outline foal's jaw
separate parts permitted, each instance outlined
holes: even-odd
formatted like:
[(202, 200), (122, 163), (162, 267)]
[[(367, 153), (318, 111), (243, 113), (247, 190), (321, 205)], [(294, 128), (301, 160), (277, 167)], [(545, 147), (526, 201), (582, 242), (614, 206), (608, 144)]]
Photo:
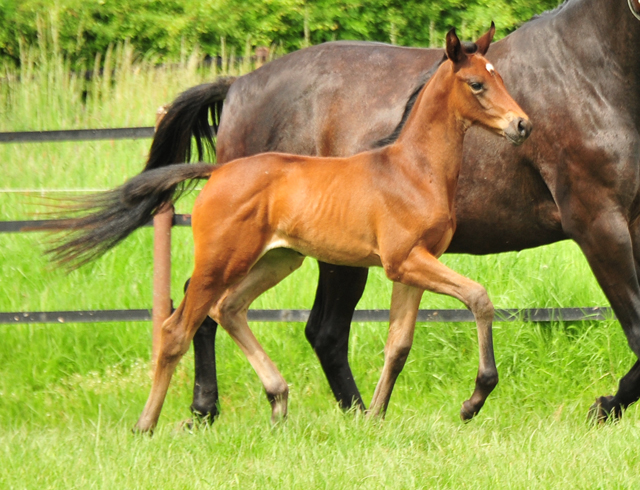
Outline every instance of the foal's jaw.
[(464, 120), (464, 130), (468, 129), (472, 125), (476, 124), (496, 134), (505, 138), (516, 147), (524, 143), (531, 133), (533, 126), (528, 117), (521, 109), (516, 111), (511, 110), (503, 111), (494, 108), (478, 117), (477, 113), (472, 117)]

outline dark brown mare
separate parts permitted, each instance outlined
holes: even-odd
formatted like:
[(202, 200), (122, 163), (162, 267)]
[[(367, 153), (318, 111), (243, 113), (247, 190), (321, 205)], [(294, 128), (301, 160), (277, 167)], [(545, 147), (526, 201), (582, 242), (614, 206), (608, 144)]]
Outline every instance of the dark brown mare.
[[(557, 9), (537, 17), (501, 41), (494, 43), (488, 56), (510, 86), (512, 94), (537, 126), (527, 145), (516, 149), (473, 128), (468, 134), (455, 205), (458, 224), (448, 252), (482, 254), (525, 249), (572, 238), (580, 246), (616, 314), (636, 356), (640, 356), (640, 191), (640, 55), (640, 0), (569, 0)], [(185, 161), (192, 133), (201, 148), (206, 147), (209, 110), (217, 117), (224, 103), (217, 139), (219, 163), (266, 151), (342, 157), (375, 147), (379, 140), (394, 134), (411, 99), (443, 51), (398, 47), (375, 43), (340, 42), (324, 44), (292, 53), (234, 81), (229, 78), (189, 90), (175, 101), (157, 132), (146, 168), (151, 169)], [(364, 406), (350, 369), (347, 354), (351, 317), (366, 283), (367, 269), (321, 264), (318, 291), (305, 333), (320, 361), (335, 396), (342, 406)], [(192, 410), (207, 417), (219, 413), (215, 363), (215, 323), (207, 320), (194, 338), (196, 377)], [(616, 396), (597, 399), (599, 416), (620, 415), (622, 409), (640, 398), (640, 361), (621, 380)]]
[(490, 31), (478, 40), (475, 54), (466, 54), (453, 29), (446, 36), (446, 57), (419, 93), (407, 120), (395, 143), (349, 157), (318, 157), (268, 153), (240, 159), (221, 166), (185, 164), (143, 172), (118, 188), (97, 197), (97, 207), (87, 200), (92, 226), (84, 227), (84, 216), (67, 223), (76, 231), (75, 240), (56, 249), (68, 261), (94, 243), (97, 233), (101, 241), (106, 238), (102, 231), (115, 219), (124, 226), (114, 236), (144, 224), (137, 210), (151, 204), (158, 208), (171, 201), (166, 192), (188, 179), (209, 178), (194, 205), (192, 220), (195, 250), (195, 267), (188, 290), (179, 307), (162, 326), (151, 393), (135, 429), (143, 432), (155, 428), (174, 368), (188, 348), (197, 329), (208, 315), (225, 328), (247, 357), (262, 382), (272, 407), (273, 422), (287, 414), (288, 385), (253, 335), (247, 323), (247, 312), (252, 301), (300, 266), (307, 255), (328, 263), (362, 267), (381, 266), (393, 283), (389, 335), (385, 350), (385, 364), (368, 413), (375, 416), (384, 414), (396, 379), (403, 367), (411, 347), (419, 303), (425, 289), (459, 298), (473, 313), (477, 323), (480, 358), (474, 393), (462, 406), (461, 417), (469, 420), (479, 411), (498, 380), (492, 342), (493, 307), (483, 287), (445, 267), (437, 259), (449, 245), (456, 226), (453, 205), (462, 158), (463, 137), (474, 123), (504, 136), (515, 145), (524, 142), (532, 128), (526, 114), (508, 94), (498, 73), (485, 57), (495, 30), (492, 24)]
[[(515, 98), (537, 126), (528, 144), (516, 149), (473, 128), (468, 135), (455, 205), (458, 224), (448, 252), (482, 254), (525, 249), (572, 238), (581, 248), (619, 320), (636, 357), (640, 357), (640, 111), (640, 0), (568, 0), (556, 9), (532, 20), (493, 46), (488, 57), (500, 71)], [(192, 133), (201, 147), (206, 146), (208, 110), (218, 117), (225, 99), (217, 139), (219, 163), (265, 151), (331, 156), (348, 155), (371, 148), (395, 132), (432, 64), (441, 58), (442, 50), (402, 48), (375, 43), (337, 42), (294, 52), (236, 80), (221, 80), (189, 90), (175, 101), (154, 139), (147, 169), (185, 161)], [(366, 283), (367, 270), (320, 263), (319, 286), (305, 333), (321, 363), (335, 397), (343, 407), (364, 406), (350, 369), (347, 354), (351, 317)], [(207, 320), (194, 339), (196, 377), (192, 411), (211, 418), (219, 412), (215, 364), (215, 322)], [(620, 416), (622, 409), (640, 398), (640, 360), (620, 381), (617, 395), (598, 398), (594, 407), (599, 417)]]
[[(623, 328), (633, 353), (640, 358), (640, 55), (640, 0), (568, 0), (556, 9), (533, 19), (493, 46), (487, 58), (498, 68), (511, 92), (537, 127), (525, 146), (516, 148), (472, 128), (465, 140), (465, 152), (455, 204), (458, 227), (447, 252), (485, 254), (525, 249), (572, 238), (581, 248)], [(441, 51), (395, 47), (374, 43), (329, 43), (290, 54), (232, 82), (223, 80), (192, 89), (179, 98), (153, 143), (148, 168), (184, 161), (184, 148), (192, 129), (204, 126), (190, 123), (209, 109), (218, 112), (226, 93), (217, 139), (218, 163), (268, 150), (317, 155), (348, 155), (375, 146), (378, 140), (394, 133), (414, 92)], [(318, 290), (305, 333), (320, 361), (335, 396), (342, 406), (364, 406), (348, 363), (347, 351), (351, 317), (366, 283), (367, 270), (321, 264)], [(207, 321), (194, 338), (196, 373), (192, 411), (211, 416), (219, 412), (215, 365), (215, 323)], [(620, 416), (623, 409), (640, 398), (640, 360), (620, 381), (616, 395), (599, 397), (594, 406), (597, 417)]]

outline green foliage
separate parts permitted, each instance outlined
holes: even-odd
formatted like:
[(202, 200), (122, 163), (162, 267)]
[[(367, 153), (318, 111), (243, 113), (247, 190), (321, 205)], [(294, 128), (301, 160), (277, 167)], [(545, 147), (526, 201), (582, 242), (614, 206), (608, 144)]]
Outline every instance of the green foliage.
[(219, 55), (225, 45), (241, 54), (247, 47), (278, 45), (289, 51), (311, 44), (333, 40), (350, 39), (381, 41), (413, 46), (441, 46), (444, 31), (455, 25), (464, 37), (472, 38), (486, 30), (490, 20), (496, 20), (499, 36), (505, 35), (535, 14), (556, 6), (559, 0), (537, 0), (533, 2), (522, 0), (442, 0), (438, 1), (406, 0), (201, 0), (0, 0), (0, 55), (19, 62), (21, 43), (34, 44), (43, 38), (47, 29), (52, 30), (54, 39), (65, 55), (76, 63), (80, 60), (93, 60), (96, 54), (105, 52), (109, 46), (128, 40), (138, 53), (154, 53), (163, 58), (176, 58), (198, 45), (209, 55)]

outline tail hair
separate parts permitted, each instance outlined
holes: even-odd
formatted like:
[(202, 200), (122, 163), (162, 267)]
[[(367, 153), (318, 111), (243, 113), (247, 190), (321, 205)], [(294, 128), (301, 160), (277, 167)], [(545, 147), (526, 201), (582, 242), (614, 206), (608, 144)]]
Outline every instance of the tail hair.
[(202, 163), (196, 164), (182, 164), (145, 171), (116, 188), (105, 192), (69, 199), (60, 207), (61, 211), (53, 215), (58, 219), (45, 227), (55, 233), (49, 247), (45, 252), (53, 262), (71, 269), (75, 269), (97, 258), (118, 244), (138, 228), (148, 223), (153, 216), (178, 200), (186, 189), (185, 182), (208, 178), (215, 169), (214, 165)]
[(212, 161), (215, 157), (215, 143), (214, 138), (218, 128), (224, 99), (231, 85), (235, 81), (235, 77), (222, 77), (211, 83), (202, 84), (189, 89), (179, 95), (169, 107), (167, 112), (161, 120), (155, 134), (145, 168), (147, 170), (190, 161), (192, 156), (191, 137), (195, 140), (198, 161)]

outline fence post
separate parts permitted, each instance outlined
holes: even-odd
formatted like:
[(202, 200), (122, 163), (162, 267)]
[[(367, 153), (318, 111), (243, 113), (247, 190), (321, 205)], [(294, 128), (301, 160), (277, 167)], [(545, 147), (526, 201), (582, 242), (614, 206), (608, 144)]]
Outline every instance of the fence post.
[[(170, 315), (172, 311), (171, 290), (171, 230), (173, 222), (174, 212), (173, 206), (169, 205), (160, 210), (154, 217), (153, 222), (154, 229), (153, 272), (152, 338), (152, 358), (154, 365), (157, 357), (161, 328), (163, 323)], [(156, 113), (156, 130), (161, 119), (166, 113), (166, 106), (161, 106)]]

